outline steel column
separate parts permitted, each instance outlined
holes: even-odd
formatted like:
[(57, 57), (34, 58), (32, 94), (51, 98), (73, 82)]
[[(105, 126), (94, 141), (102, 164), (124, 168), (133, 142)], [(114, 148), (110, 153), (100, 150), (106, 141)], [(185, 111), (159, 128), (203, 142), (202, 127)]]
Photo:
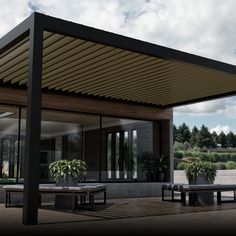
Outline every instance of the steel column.
[(23, 224), (30, 225), (38, 223), (38, 201), (39, 179), (40, 153), (40, 145), (41, 123), (41, 103), (42, 65), (42, 59), (43, 37), (43, 28), (38, 19), (37, 14), (35, 13), (31, 23), (30, 31), (29, 62), (29, 73), (27, 95), (27, 111), (26, 134), (25, 156), (24, 165), (24, 194), (23, 217)]

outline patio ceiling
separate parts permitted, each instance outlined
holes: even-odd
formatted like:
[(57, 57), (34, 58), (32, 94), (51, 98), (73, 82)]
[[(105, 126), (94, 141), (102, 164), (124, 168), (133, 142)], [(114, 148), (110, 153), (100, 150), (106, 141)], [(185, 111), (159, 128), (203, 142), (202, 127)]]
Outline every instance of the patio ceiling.
[[(110, 33), (39, 14), (44, 21), (43, 60), (43, 68), (42, 89), (49, 91), (54, 91), (117, 100), (121, 101), (136, 102), (149, 105), (154, 105), (162, 107), (169, 107), (193, 102), (206, 100), (235, 94), (236, 88), (236, 67), (231, 65), (219, 62), (171, 49)], [(27, 33), (6, 44), (3, 37), (2, 48), (0, 39), (0, 81), (2, 86), (27, 87), (29, 60), (29, 37)], [(70, 25), (73, 29), (71, 32), (65, 27)]]

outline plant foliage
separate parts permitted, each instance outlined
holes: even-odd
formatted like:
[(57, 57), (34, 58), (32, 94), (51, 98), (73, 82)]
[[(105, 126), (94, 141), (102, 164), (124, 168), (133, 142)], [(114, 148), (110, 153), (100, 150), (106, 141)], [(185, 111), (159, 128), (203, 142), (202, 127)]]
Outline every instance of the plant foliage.
[(50, 178), (51, 180), (56, 182), (57, 183), (63, 182), (65, 183), (69, 181), (72, 181), (73, 183), (77, 183), (79, 179), (84, 177), (86, 175), (87, 171), (87, 166), (86, 162), (83, 161), (78, 159), (69, 160), (63, 159), (65, 160), (60, 160), (53, 162), (49, 165), (49, 172)]
[(152, 152), (145, 151), (147, 152), (143, 152), (141, 156), (142, 166), (142, 170), (144, 170), (150, 173), (163, 173), (167, 167), (167, 161), (166, 157), (162, 154), (162, 155), (157, 154), (153, 154)]
[(202, 176), (200, 177), (205, 177), (207, 181), (211, 182), (214, 181), (215, 177), (216, 177), (217, 171), (216, 165), (212, 164), (214, 163), (207, 162), (196, 161), (186, 164), (185, 169), (185, 173), (187, 180), (188, 178), (189, 183), (195, 183), (197, 179), (197, 177)]

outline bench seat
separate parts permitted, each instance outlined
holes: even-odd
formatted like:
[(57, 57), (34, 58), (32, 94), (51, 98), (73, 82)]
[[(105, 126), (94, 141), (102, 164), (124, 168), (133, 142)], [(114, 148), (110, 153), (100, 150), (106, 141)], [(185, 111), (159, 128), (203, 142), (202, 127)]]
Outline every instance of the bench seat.
[[(186, 196), (187, 194), (191, 195), (192, 200), (193, 198), (197, 199), (197, 194), (201, 192), (216, 192), (217, 194), (217, 203), (220, 204), (224, 202), (236, 202), (236, 198), (235, 193), (236, 189), (236, 185), (232, 184), (198, 184), (194, 185), (188, 184), (163, 184), (162, 187), (162, 200), (164, 201), (168, 201), (170, 200), (165, 198), (165, 191), (171, 191), (171, 197), (170, 201), (178, 201), (182, 202), (182, 204), (186, 205)], [(222, 200), (221, 193), (225, 191), (233, 191), (234, 196), (232, 200)], [(175, 199), (174, 196), (174, 192), (179, 192), (181, 197), (179, 198), (181, 199)], [(196, 205), (196, 201), (192, 201), (195, 203)]]
[[(39, 204), (41, 204), (41, 196), (45, 194), (62, 195), (70, 195), (72, 198), (72, 210), (76, 210), (75, 209), (77, 205), (78, 197), (79, 195), (80, 197), (81, 204), (85, 204), (86, 198), (87, 195), (89, 198), (89, 202), (94, 208), (95, 202), (95, 195), (99, 193), (103, 193), (104, 194), (103, 203), (106, 204), (106, 185), (102, 184), (82, 184), (75, 186), (58, 186), (54, 184), (40, 184), (39, 187)], [(23, 193), (24, 189), (24, 186), (19, 184), (20, 185), (7, 185), (3, 186), (4, 189), (6, 193), (5, 206), (6, 207), (12, 206), (11, 205), (11, 195), (15, 193)]]

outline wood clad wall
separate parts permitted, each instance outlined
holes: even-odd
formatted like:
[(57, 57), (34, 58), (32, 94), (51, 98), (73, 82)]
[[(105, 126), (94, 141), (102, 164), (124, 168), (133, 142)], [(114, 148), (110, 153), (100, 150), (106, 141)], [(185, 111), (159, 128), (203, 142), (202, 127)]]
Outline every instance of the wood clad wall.
[[(43, 108), (63, 110), (98, 114), (115, 116), (135, 118), (137, 119), (158, 120), (163, 119), (167, 120), (172, 119), (172, 109), (162, 109), (140, 105), (132, 104), (117, 102), (106, 101), (101, 99), (93, 99), (85, 98), (77, 96), (70, 96), (45, 93), (43, 93), (43, 99), (42, 104)], [(14, 89), (6, 88), (1, 87), (0, 90), (0, 104), (23, 105), (25, 106), (27, 98), (26, 95), (26, 91)]]

